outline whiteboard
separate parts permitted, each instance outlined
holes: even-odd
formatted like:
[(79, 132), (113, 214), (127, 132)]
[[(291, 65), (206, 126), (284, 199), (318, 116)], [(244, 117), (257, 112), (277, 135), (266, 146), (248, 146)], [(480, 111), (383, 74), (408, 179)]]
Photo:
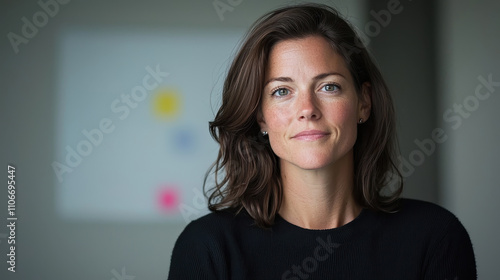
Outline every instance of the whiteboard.
[(221, 100), (221, 90), (227, 69), (243, 32), (237, 30), (232, 32), (188, 30), (148, 31), (141, 30), (69, 28), (61, 32), (58, 43), (57, 98), (55, 155), (52, 164), (56, 180), (56, 212), (64, 219), (75, 220), (133, 222), (187, 222), (208, 212), (206, 200), (202, 194), (203, 175), (217, 156), (218, 146), (208, 133), (208, 122), (213, 119)]

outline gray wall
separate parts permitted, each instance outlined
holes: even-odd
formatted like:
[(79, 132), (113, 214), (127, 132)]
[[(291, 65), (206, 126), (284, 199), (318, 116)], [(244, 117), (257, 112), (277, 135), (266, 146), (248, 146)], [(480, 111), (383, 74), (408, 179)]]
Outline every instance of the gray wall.
[[(500, 42), (498, 29), (500, 21), (496, 14), (500, 9), (498, 1), (464, 1), (399, 1), (403, 7), (400, 13), (392, 15), (391, 21), (372, 41), (373, 52), (393, 92), (398, 118), (398, 133), (402, 155), (415, 169), (406, 177), (405, 196), (434, 201), (452, 211), (463, 223), (470, 235), (475, 250), (479, 279), (497, 279), (500, 254), (500, 245), (496, 240), (500, 232), (500, 226), (498, 217), (500, 192), (499, 184), (500, 126), (496, 122), (497, 112), (500, 107), (500, 84), (489, 89), (481, 84), (480, 77), (500, 83)], [(385, 9), (390, 1), (370, 1), (368, 9), (377, 12)], [(419, 163), (419, 153), (425, 157), (421, 164), (413, 164), (410, 160), (413, 152), (413, 163)], [(441, 135), (432, 139), (433, 131), (439, 131)], [(416, 141), (426, 144), (418, 146)], [(476, 88), (481, 87), (477, 96)], [(370, 21), (375, 17), (370, 14)]]
[[(272, 9), (294, 1), (243, 1), (231, 11), (223, 14), (223, 21), (217, 14), (211, 1), (194, 0), (190, 1), (80, 1), (74, 0), (59, 7), (59, 12), (25, 44), (21, 44), (17, 55), (6, 37), (9, 32), (21, 33), (22, 17), (32, 18), (34, 13), (42, 10), (36, 1), (2, 1), (0, 11), (0, 33), (3, 37), (0, 41), (1, 135), (1, 158), (4, 169), (9, 162), (17, 167), (17, 244), (16, 274), (7, 272), (5, 263), (8, 246), (5, 237), (6, 231), (7, 185), (0, 193), (0, 219), (2, 223), (0, 230), (0, 260), (2, 264), (0, 271), (0, 279), (104, 279), (128, 279), (122, 277), (126, 275), (133, 276), (137, 279), (165, 279), (169, 268), (171, 250), (178, 235), (184, 227), (184, 223), (172, 225), (140, 223), (111, 223), (63, 221), (56, 215), (55, 202), (55, 176), (51, 166), (56, 149), (55, 145), (57, 58), (56, 42), (60, 29), (69, 26), (115, 27), (165, 29), (183, 27), (202, 29), (239, 30), (248, 28), (260, 15)], [(357, 23), (361, 22), (363, 6), (361, 0), (335, 5)]]
[[(406, 176), (405, 196), (434, 201), (452, 211), (463, 223), (470, 235), (475, 250), (479, 279), (498, 279), (498, 261), (500, 257), (500, 244), (495, 241), (500, 232), (500, 226), (497, 215), (500, 192), (499, 163), (500, 149), (497, 145), (500, 141), (500, 125), (496, 124), (497, 111), (500, 106), (500, 71), (498, 65), (500, 58), (499, 19), (496, 14), (500, 9), (499, 3), (494, 1), (399, 1), (403, 7), (400, 13), (394, 15), (378, 36), (373, 37), (371, 44), (375, 56), (393, 92), (398, 118), (398, 133), (402, 155), (415, 170)], [(386, 9), (388, 1), (369, 1), (369, 10), (377, 12)], [(481, 79), (497, 82), (492, 88), (485, 87)], [(442, 134), (433, 140), (433, 131), (438, 131)], [(421, 165), (419, 161), (419, 153), (424, 156)], [(370, 21), (375, 17), (370, 14)], [(412, 152), (414, 157), (411, 163)]]
[[(469, 231), (475, 249), (480, 279), (498, 279), (500, 254), (500, 244), (497, 239), (500, 234), (499, 204), (500, 192), (500, 147), (500, 126), (497, 120), (500, 107), (500, 40), (498, 11), (500, 11), (500, 2), (483, 0), (479, 1), (441, 1), (439, 7), (439, 55), (440, 59), (439, 74), (439, 102), (438, 109), (439, 125), (446, 130), (449, 138), (442, 146), (440, 157), (440, 202), (458, 216)], [(482, 85), (479, 76), (487, 80), (490, 75), (497, 84), (491, 90)]]
[[(404, 196), (421, 199), (433, 202), (438, 202), (438, 189), (437, 182), (438, 168), (437, 157), (434, 152), (430, 153), (423, 153), (417, 144), (430, 137), (433, 130), (436, 126), (436, 112), (437, 90), (435, 79), (436, 72), (435, 41), (434, 5), (432, 1), (369, 1), (369, 20), (367, 24), (378, 22), (379, 30), (376, 34), (377, 29), (372, 26), (364, 32), (371, 36), (370, 46), (393, 96), (397, 118), (397, 130), (401, 156), (396, 161), (405, 179)], [(397, 8), (389, 9), (387, 3), (398, 3)]]

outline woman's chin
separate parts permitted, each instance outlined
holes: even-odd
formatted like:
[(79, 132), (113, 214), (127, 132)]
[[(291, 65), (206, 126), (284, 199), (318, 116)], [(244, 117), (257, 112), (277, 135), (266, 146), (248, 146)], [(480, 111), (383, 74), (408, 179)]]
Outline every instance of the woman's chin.
[(308, 161), (307, 160), (294, 162), (282, 161), (281, 168), (284, 168), (283, 164), (290, 164), (300, 169), (307, 170), (318, 170), (323, 169), (330, 165), (331, 163), (330, 161), (324, 160), (320, 160), (316, 157), (315, 159)]

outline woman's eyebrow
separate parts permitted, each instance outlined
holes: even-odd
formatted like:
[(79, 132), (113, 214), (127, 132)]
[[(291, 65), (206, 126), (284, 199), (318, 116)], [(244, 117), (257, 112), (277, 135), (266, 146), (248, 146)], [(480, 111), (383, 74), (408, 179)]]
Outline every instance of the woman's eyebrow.
[(340, 76), (345, 79), (346, 79), (346, 77), (340, 73), (338, 72), (331, 72), (327, 73), (323, 73), (318, 75), (313, 78), (313, 80), (317, 81), (332, 75), (339, 76)]
[[(329, 76), (334, 75), (343, 77), (345, 80), (345, 76), (340, 73), (336, 72), (329, 72), (327, 73), (323, 73), (319, 74), (312, 79), (315, 81), (320, 80)], [(277, 78), (272, 78), (267, 81), (264, 86), (266, 86), (271, 82), (275, 81), (286, 82), (291, 82), (295, 81), (291, 78), (289, 77), (275, 77)]]
[(294, 80), (292, 78), (288, 77), (275, 77), (277, 78), (272, 78), (267, 81), (264, 86), (266, 86), (271, 82), (275, 81), (288, 82), (293, 82)]

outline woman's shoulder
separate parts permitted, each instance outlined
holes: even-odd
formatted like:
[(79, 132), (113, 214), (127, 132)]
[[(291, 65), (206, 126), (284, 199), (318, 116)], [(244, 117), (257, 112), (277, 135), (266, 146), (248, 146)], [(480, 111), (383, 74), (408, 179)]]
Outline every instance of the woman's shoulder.
[(169, 279), (218, 279), (217, 275), (224, 275), (225, 271), (224, 261), (228, 258), (228, 248), (236, 247), (235, 235), (235, 224), (240, 223), (249, 223), (249, 219), (242, 213), (229, 209), (211, 213), (192, 221), (186, 226), (177, 239), (172, 253)]
[(400, 206), (397, 212), (393, 213), (380, 213), (378, 214), (381, 221), (385, 228), (391, 228), (415, 235), (423, 235), (436, 237), (440, 236), (442, 237), (451, 233), (462, 235), (463, 237), (468, 239), (469, 237), (464, 227), (457, 217), (451, 212), (443, 207), (433, 203), (420, 200), (404, 198), (400, 200)]
[(476, 279), (476, 275), (475, 258), (472, 245), (469, 234), (463, 225), (453, 213), (441, 206), (428, 202), (410, 199), (401, 199), (400, 210), (396, 213), (382, 215), (383, 229), (390, 233), (389, 235), (392, 243), (398, 243), (401, 248), (406, 252), (424, 252), (423, 264), (425, 268), (425, 280), (431, 277), (434, 279), (449, 279), (453, 275), (452, 279)]
[(441, 206), (434, 203), (421, 200), (414, 199), (402, 198), (400, 201), (400, 206), (395, 216), (396, 217), (407, 219), (410, 219), (414, 222), (422, 221), (429, 222), (429, 220), (433, 220), (441, 222), (447, 222), (452, 221), (457, 219), (455, 215), (451, 212), (445, 208)]
[(430, 202), (421, 200), (405, 198), (400, 198), (400, 212), (406, 215), (424, 215), (429, 214), (438, 215), (439, 217), (446, 218), (446, 217), (450, 218), (455, 217), (450, 211), (443, 207), (437, 204)]
[(192, 241), (205, 243), (209, 242), (211, 243), (216, 240), (219, 239), (223, 240), (229, 234), (235, 230), (235, 225), (240, 224), (248, 224), (249, 227), (253, 221), (245, 211), (238, 211), (235, 209), (226, 209), (218, 211), (212, 212), (190, 222), (184, 229), (178, 239), (178, 242), (192, 242)]

